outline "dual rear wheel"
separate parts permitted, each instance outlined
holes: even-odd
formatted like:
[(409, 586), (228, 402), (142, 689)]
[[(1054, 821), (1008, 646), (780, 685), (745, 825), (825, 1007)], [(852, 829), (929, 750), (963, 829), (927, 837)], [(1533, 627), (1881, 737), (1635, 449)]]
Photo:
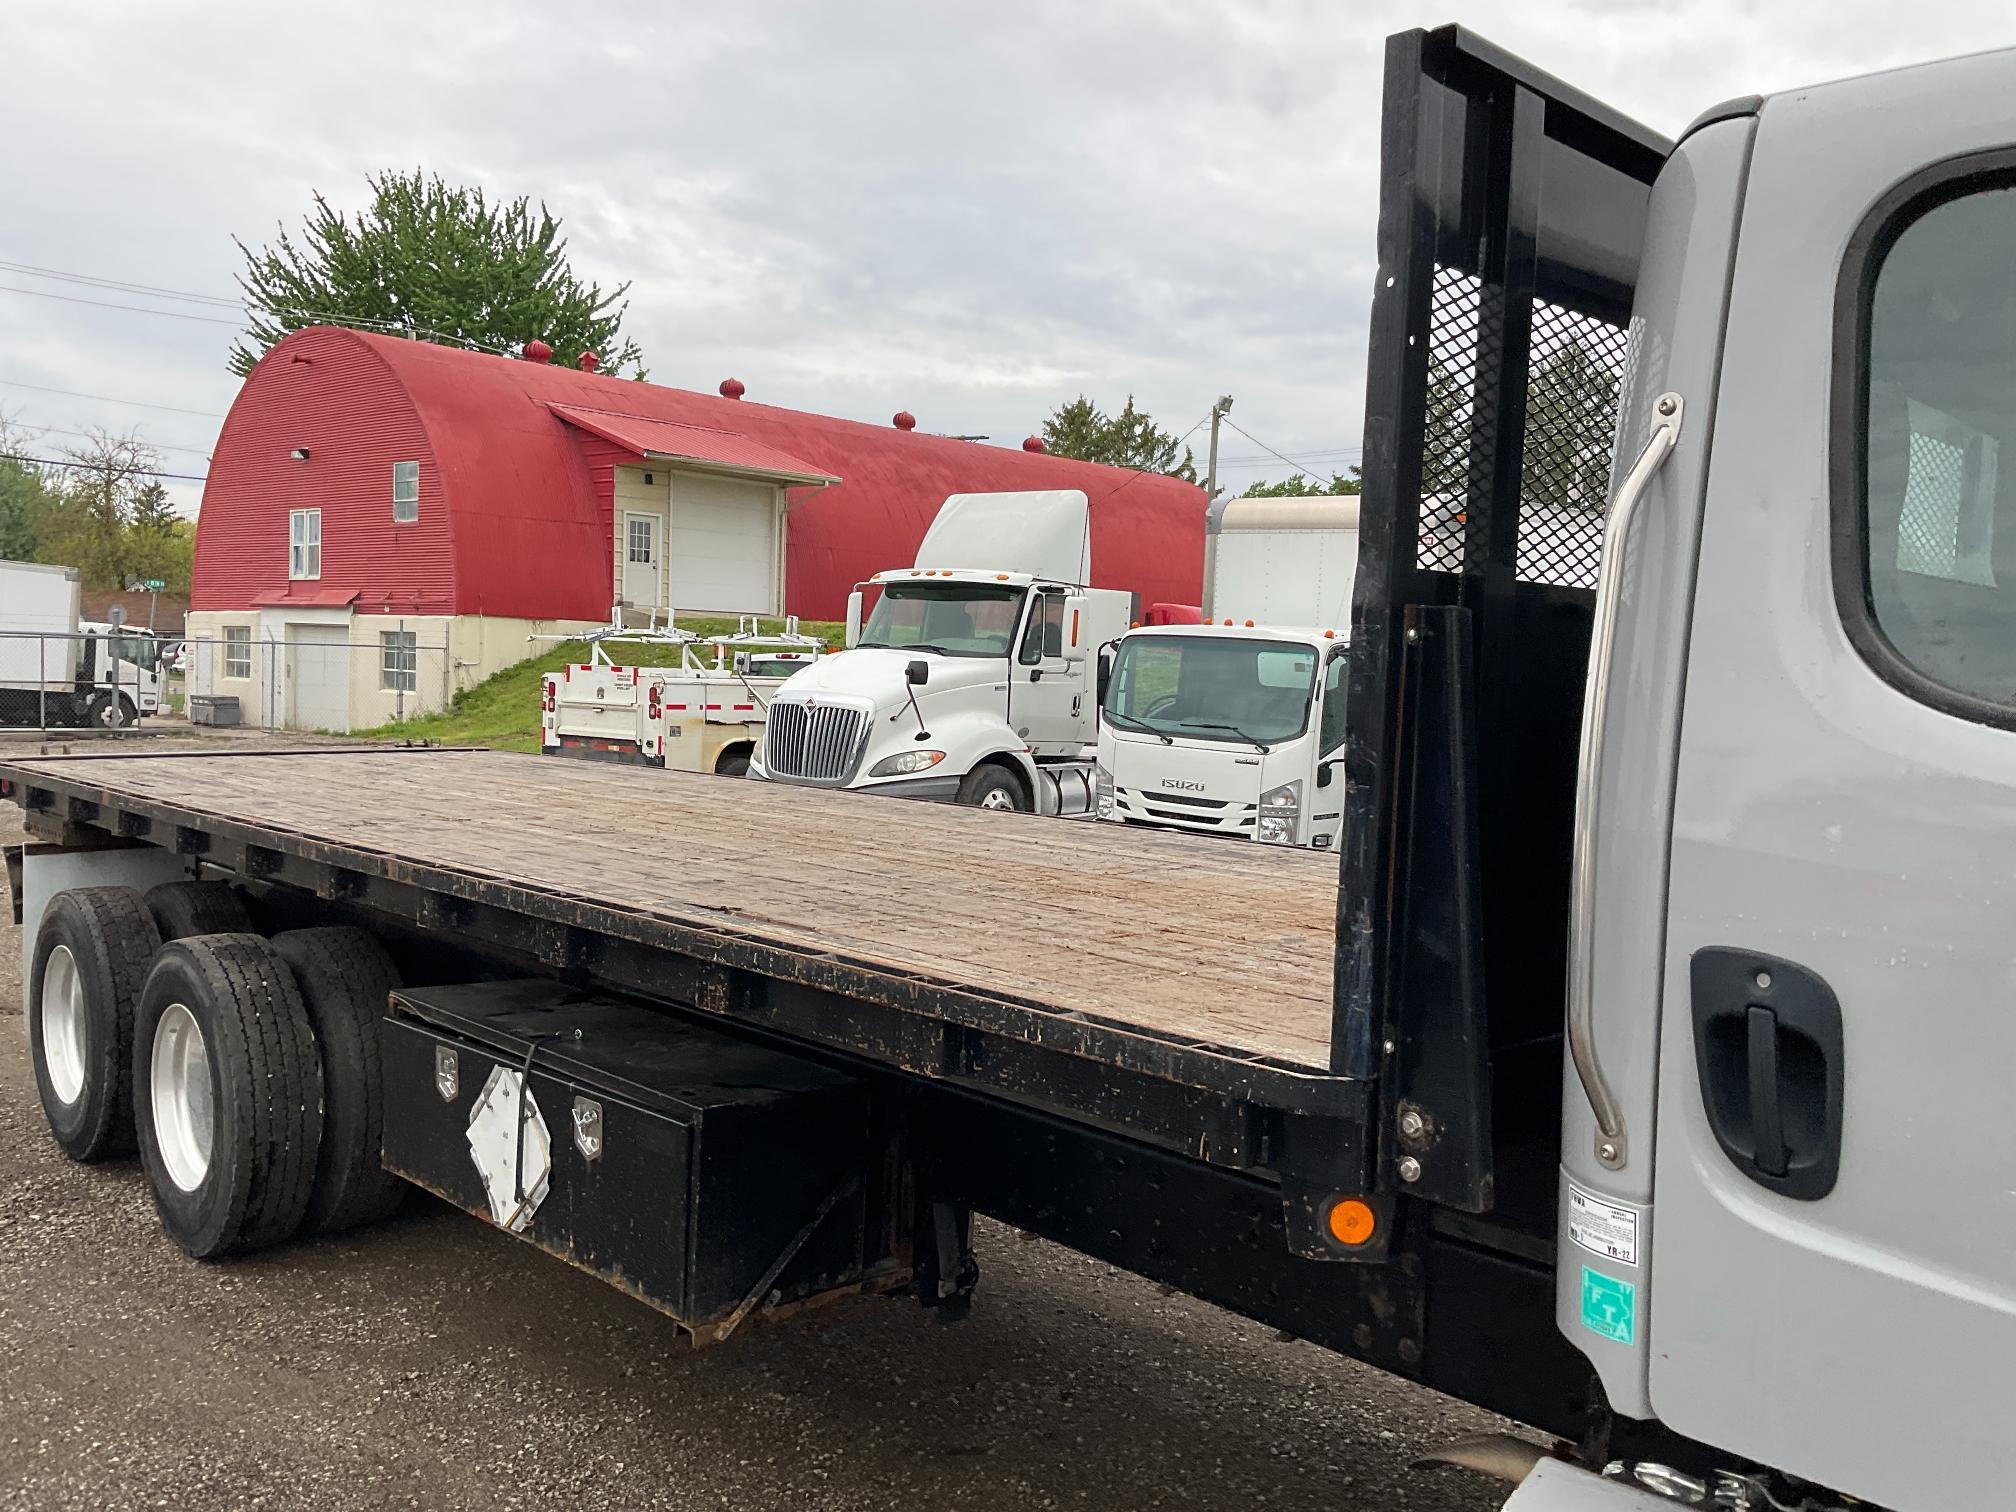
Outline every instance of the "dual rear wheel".
[(239, 895), (221, 883), (175, 883), (141, 894), (116, 887), (71, 890), (52, 899), (38, 932), (30, 977), (30, 1045), (45, 1115), (61, 1148), (82, 1162), (138, 1150), (164, 1226), (179, 1245), (197, 1258), (214, 1258), (275, 1244), (299, 1232), (330, 1232), (384, 1217), (397, 1206), (405, 1187), (379, 1166), (382, 1104), (377, 1027), (398, 974), (378, 943), (357, 928), (313, 928), (260, 937)]

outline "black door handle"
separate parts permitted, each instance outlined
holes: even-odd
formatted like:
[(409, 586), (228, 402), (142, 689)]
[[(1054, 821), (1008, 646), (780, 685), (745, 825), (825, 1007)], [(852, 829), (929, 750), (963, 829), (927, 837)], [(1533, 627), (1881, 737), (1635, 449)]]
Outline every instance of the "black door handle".
[(1811, 1200), (1827, 1195), (1838, 1175), (1843, 1109), (1843, 1043), (1840, 1007), (1826, 981), (1797, 963), (1748, 951), (1711, 947), (1697, 952), (1691, 962), (1692, 1005), (1698, 1070), (1709, 1125), (1726, 1156), (1756, 1182), (1789, 1197)]

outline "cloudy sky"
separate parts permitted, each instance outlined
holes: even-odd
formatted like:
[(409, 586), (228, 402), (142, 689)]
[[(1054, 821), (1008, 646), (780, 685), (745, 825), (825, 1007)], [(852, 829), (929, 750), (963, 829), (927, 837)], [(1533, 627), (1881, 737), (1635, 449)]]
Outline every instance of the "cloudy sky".
[[(731, 373), (758, 399), (879, 422), (907, 407), (925, 428), (1018, 443), (1056, 403), (1082, 392), (1115, 407), (1129, 391), (1172, 431), (1188, 429), (1221, 391), (1236, 395), (1234, 418), (1262, 442), (1317, 469), (1349, 464), (1359, 440), (1375, 202), (1380, 51), (1388, 32), (1455, 19), (1668, 133), (1718, 99), (2016, 41), (2007, 0), (1660, 0), (1478, 0), (1459, 6), (1365, 0), (1023, 0), (1016, 5), (878, 0), (553, 5), (504, 0), (286, 5), (77, 0), (5, 11), (7, 82), (0, 109), (0, 408), (45, 456), (88, 427), (138, 428), (175, 472), (198, 474), (236, 384), (225, 368), (231, 311), (49, 278), (55, 272), (215, 297), (235, 295), (233, 234), (255, 244), (301, 218), (314, 191), (354, 209), (373, 169), (417, 165), (503, 196), (531, 194), (565, 219), (577, 271), (606, 282), (633, 281), (628, 323), (658, 382), (709, 390)], [(1230, 485), (1291, 470), (1236, 434), (1224, 448)]]

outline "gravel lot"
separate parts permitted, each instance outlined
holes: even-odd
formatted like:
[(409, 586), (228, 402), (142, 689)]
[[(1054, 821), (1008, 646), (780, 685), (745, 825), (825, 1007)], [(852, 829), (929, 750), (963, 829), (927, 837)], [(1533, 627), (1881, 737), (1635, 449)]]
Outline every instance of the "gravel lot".
[[(1409, 1457), (1460, 1434), (1502, 1426), (1485, 1415), (1060, 1249), (987, 1224), (975, 1236), (985, 1273), (970, 1320), (948, 1328), (906, 1301), (877, 1301), (751, 1333), (709, 1353), (686, 1352), (658, 1314), (429, 1198), (387, 1226), (216, 1266), (189, 1262), (161, 1236), (136, 1162), (87, 1169), (66, 1162), (45, 1133), (26, 1057), (16, 930), (0, 924), (0, 1391), (0, 1508), (595, 1508), (881, 1509), (890, 1507), (1169, 1509), (1494, 1509), (1503, 1489), (1453, 1468), (1408, 1470)], [(0, 844), (18, 838), (17, 810), (0, 804)]]

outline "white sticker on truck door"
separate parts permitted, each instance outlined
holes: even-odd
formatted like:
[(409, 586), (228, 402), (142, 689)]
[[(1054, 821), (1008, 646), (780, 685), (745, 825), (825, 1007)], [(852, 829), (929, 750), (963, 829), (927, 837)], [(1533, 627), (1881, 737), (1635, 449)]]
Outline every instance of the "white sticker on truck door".
[(1591, 1253), (1619, 1263), (1635, 1266), (1638, 1262), (1638, 1215), (1634, 1210), (1604, 1200), (1570, 1183), (1568, 1187), (1568, 1233), (1573, 1242)]

